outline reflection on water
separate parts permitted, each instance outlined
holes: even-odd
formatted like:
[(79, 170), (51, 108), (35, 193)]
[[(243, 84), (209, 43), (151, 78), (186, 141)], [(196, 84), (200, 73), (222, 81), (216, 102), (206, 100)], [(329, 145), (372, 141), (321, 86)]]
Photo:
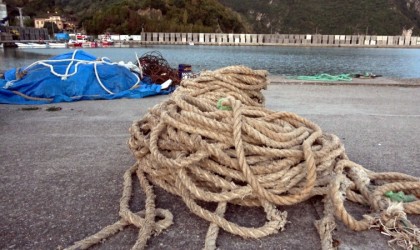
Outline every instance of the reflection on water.
[[(245, 65), (255, 69), (267, 69), (271, 74), (280, 75), (311, 75), (323, 73), (335, 74), (350, 73), (364, 73), (368, 72), (392, 78), (420, 78), (420, 49), (380, 48), (336, 48), (296, 47), (253, 46), (148, 46), (132, 48), (84, 48), (84, 50), (98, 57), (107, 57), (114, 61), (135, 61), (135, 54), (141, 55), (155, 50), (161, 52), (164, 58), (174, 67), (182, 63), (191, 64), (194, 71), (198, 72), (205, 69), (213, 70), (219, 68), (232, 65)], [(22, 49), (10, 48), (0, 52), (0, 71), (15, 67), (20, 67), (28, 65), (37, 60), (45, 59), (53, 55), (75, 51), (71, 49)]]
[(44, 54), (40, 54), (33, 52), (30, 51), (13, 48), (3, 48), (5, 49), (0, 49), (0, 71), (3, 71), (10, 68), (19, 67), (23, 67), (28, 65), (34, 62), (34, 61), (46, 59), (52, 56), (50, 55)]

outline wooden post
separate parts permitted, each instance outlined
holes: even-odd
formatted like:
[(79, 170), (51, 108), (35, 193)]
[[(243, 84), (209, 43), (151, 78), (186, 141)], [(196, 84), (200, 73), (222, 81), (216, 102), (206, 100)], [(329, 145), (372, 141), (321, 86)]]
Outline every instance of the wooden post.
[(257, 34), (257, 42), (259, 45), (263, 45), (265, 41), (264, 40), (264, 35), (262, 34)]
[(210, 34), (209, 33), (205, 33), (204, 35), (203, 33), (203, 43), (208, 45), (209, 44), (211, 43)]
[(193, 34), (191, 33), (187, 33), (187, 39), (186, 43), (193, 42), (194, 42)]
[(360, 45), (364, 45), (365, 41), (365, 36), (363, 35), (359, 35), (358, 38), (358, 43), (356, 44)]
[(199, 44), (203, 44), (204, 42), (204, 34), (203, 33), (199, 33)]
[(364, 45), (370, 45), (370, 36), (366, 36), (364, 41)]
[(176, 40), (175, 33), (170, 33), (170, 40), (171, 44), (176, 44), (177, 41)]
[(346, 35), (345, 38), (345, 43), (346, 45), (350, 45), (351, 44), (351, 40), (352, 36), (350, 35)]
[(285, 34), (283, 40), (283, 44), (287, 45), (288, 43), (289, 45), (289, 35)]
[(199, 41), (199, 34), (197, 33), (192, 33), (192, 40), (196, 45)]

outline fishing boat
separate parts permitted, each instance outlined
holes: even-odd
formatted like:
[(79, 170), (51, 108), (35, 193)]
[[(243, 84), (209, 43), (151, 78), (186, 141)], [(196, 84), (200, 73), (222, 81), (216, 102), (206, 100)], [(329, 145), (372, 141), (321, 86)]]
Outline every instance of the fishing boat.
[(110, 38), (106, 39), (102, 39), (100, 43), (101, 43), (101, 45), (105, 47), (114, 45), (114, 41)]
[(48, 42), (48, 47), (51, 48), (67, 48), (68, 46), (69, 45), (65, 42), (50, 42), (49, 44)]
[(102, 47), (106, 47), (114, 45), (114, 41), (113, 40), (109, 34), (104, 34), (106, 35), (102, 35), (102, 37), (100, 41), (100, 43)]
[(90, 43), (90, 47), (93, 48), (97, 48), (98, 47), (98, 43), (95, 41), (91, 42)]
[(68, 43), (68, 46), (71, 47), (82, 47), (83, 43), (83, 41), (70, 39)]
[(25, 43), (15, 42), (15, 44), (16, 44), (18, 48), (46, 48), (49, 46), (45, 43)]
[(114, 45), (114, 42), (111, 40), (107, 40), (105, 41), (101, 41), (102, 46), (104, 46), (105, 47)]

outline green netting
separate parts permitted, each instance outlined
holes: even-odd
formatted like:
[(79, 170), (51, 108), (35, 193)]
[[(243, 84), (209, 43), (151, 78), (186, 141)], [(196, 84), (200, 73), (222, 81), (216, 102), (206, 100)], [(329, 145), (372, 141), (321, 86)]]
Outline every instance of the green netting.
[(352, 77), (351, 74), (329, 75), (331, 74), (322, 73), (324, 74), (312, 75), (314, 76), (296, 76), (288, 77), (289, 79), (293, 79), (311, 81), (352, 81)]

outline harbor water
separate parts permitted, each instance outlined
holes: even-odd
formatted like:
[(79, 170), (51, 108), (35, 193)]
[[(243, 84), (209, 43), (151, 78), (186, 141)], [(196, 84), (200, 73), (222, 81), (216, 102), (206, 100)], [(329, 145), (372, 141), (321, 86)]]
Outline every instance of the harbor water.
[[(314, 47), (288, 47), (266, 46), (197, 46), (175, 45), (160, 45), (128, 48), (109, 47), (105, 48), (82, 48), (87, 52), (98, 57), (106, 57), (113, 61), (135, 62), (137, 56), (154, 51), (159, 51), (172, 67), (177, 68), (179, 64), (191, 64), (194, 73), (204, 70), (214, 70), (222, 67), (234, 65), (244, 65), (256, 69), (266, 69), (273, 75), (295, 76), (302, 75), (314, 75), (324, 73), (335, 75), (346, 73), (355, 73), (359, 74), (370, 73), (390, 78), (420, 78), (420, 49), (394, 48), (350, 48), (336, 47), (332, 48)], [(31, 49), (5, 48), (0, 50), (0, 72), (16, 67), (23, 67), (39, 60), (43, 60), (55, 55), (74, 51), (74, 49)]]

